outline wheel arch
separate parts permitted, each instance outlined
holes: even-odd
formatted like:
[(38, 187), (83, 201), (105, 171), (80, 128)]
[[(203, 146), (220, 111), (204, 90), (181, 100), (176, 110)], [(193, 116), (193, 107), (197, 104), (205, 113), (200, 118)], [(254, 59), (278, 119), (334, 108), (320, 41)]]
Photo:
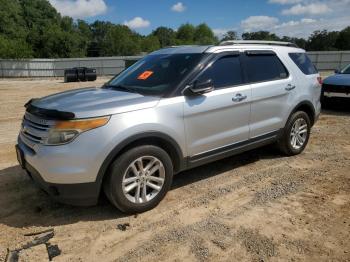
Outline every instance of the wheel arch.
[(292, 111), (290, 112), (289, 117), (294, 113), (298, 111), (304, 111), (309, 117), (311, 122), (311, 126), (313, 126), (316, 120), (316, 112), (313, 104), (309, 101), (302, 101), (294, 107)]
[(172, 138), (164, 133), (154, 131), (146, 132), (134, 135), (124, 140), (120, 143), (109, 153), (104, 161), (101, 166), (98, 173), (96, 181), (100, 188), (103, 182), (108, 169), (114, 160), (124, 152), (136, 146), (149, 144), (158, 146), (164, 150), (168, 153), (173, 163), (174, 167), (174, 173), (178, 172), (184, 169), (185, 163), (183, 153), (180, 147), (176, 141)]

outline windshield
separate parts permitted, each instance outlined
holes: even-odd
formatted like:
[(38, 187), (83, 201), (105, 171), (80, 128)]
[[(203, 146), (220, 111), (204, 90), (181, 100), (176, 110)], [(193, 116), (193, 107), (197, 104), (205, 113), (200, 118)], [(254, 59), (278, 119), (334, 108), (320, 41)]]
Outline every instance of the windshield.
[(107, 88), (113, 88), (123, 90), (129, 92), (136, 92), (145, 95), (164, 96), (173, 90), (189, 73), (199, 62), (203, 55), (202, 53), (184, 53), (179, 54), (161, 54), (149, 55), (139, 61), (108, 82), (104, 87)]
[(340, 71), (342, 75), (343, 74), (350, 74), (350, 64), (348, 65)]

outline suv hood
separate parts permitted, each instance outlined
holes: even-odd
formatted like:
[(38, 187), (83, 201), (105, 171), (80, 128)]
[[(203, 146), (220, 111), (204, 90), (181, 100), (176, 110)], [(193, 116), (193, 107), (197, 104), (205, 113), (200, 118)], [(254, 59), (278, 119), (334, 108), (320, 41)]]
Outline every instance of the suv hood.
[(115, 114), (149, 108), (156, 106), (160, 99), (159, 97), (145, 96), (136, 93), (132, 93), (108, 89), (93, 87), (95, 88), (85, 88), (67, 91), (38, 99), (35, 99), (32, 103), (33, 106), (43, 109), (54, 110), (74, 113), (75, 118), (82, 118), (95, 117)]

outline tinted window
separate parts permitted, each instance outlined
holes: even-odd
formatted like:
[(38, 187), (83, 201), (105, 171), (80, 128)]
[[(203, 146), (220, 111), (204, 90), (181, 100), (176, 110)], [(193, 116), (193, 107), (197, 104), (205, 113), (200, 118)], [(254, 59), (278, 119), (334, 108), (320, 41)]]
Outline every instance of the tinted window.
[(261, 55), (257, 54), (258, 55), (246, 55), (245, 63), (246, 67), (247, 77), (248, 75), (249, 82), (259, 82), (275, 80), (286, 78), (288, 77), (288, 72), (278, 57), (274, 54)]
[(240, 63), (239, 56), (224, 56), (216, 61), (208, 68), (206, 70), (198, 79), (199, 82), (205, 81), (209, 79), (213, 81), (214, 86), (216, 89), (226, 87), (242, 84), (243, 80), (242, 81), (241, 68)]
[(105, 86), (105, 88), (113, 88), (119, 90), (124, 90), (132, 92), (136, 92), (147, 95), (151, 95), (162, 96), (173, 90), (191, 71), (199, 63), (203, 56), (203, 53), (186, 53), (184, 54), (163, 54), (149, 55), (134, 64), (117, 76), (108, 82)]
[(290, 57), (303, 73), (307, 75), (316, 74), (318, 73), (316, 68), (315, 67), (312, 63), (308, 56), (304, 53), (289, 53), (289, 55)]

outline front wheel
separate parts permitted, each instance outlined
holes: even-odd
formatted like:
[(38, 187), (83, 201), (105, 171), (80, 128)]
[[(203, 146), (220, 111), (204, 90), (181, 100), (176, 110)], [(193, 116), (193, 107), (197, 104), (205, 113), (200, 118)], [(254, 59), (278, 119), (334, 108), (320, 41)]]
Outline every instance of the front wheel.
[(153, 208), (162, 200), (170, 188), (172, 182), (173, 172), (173, 167), (172, 162), (168, 154), (162, 149), (156, 146), (150, 145), (143, 145), (131, 149), (123, 154), (114, 161), (111, 166), (109, 176), (104, 184), (104, 190), (111, 203), (115, 205), (120, 210), (127, 213), (137, 213), (144, 212)]
[(278, 143), (280, 150), (285, 154), (289, 156), (300, 154), (305, 148), (308, 142), (310, 134), (311, 128), (311, 122), (309, 116), (304, 111), (299, 111), (292, 114), (287, 123), (284, 129), (283, 134)]

